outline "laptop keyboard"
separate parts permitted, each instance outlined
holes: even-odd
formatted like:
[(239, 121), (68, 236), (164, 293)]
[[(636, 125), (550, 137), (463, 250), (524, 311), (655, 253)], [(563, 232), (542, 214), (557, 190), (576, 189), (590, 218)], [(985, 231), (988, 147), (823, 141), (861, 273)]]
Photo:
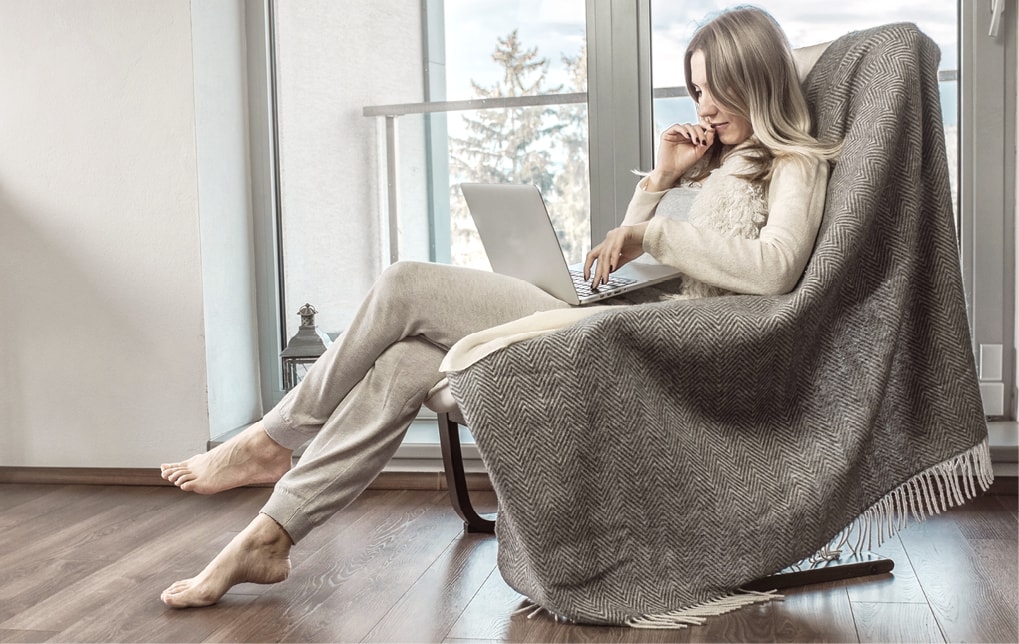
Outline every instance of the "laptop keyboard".
[(600, 286), (597, 291), (592, 291), (590, 284), (590, 280), (585, 280), (581, 270), (575, 270), (571, 269), (570, 274), (579, 297), (583, 298), (596, 293), (600, 294), (632, 284), (636, 281), (632, 279), (610, 276), (608, 282)]

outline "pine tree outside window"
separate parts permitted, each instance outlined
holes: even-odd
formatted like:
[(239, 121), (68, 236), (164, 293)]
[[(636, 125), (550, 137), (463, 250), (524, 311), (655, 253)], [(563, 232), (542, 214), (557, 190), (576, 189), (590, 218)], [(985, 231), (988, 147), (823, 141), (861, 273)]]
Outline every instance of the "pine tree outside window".
[[(588, 161), (587, 104), (575, 103), (472, 111), (447, 115), (448, 143), (432, 139), (432, 146), (448, 148), (449, 232), (449, 263), (487, 269), (488, 262), (458, 185), (465, 182), (533, 184), (541, 189), (568, 262), (579, 262), (590, 245), (590, 198)], [(435, 91), (448, 98), (483, 99), (555, 95), (587, 92), (587, 64), (584, 25), (584, 0), (559, 1), (556, 16), (566, 37), (549, 41), (554, 51), (542, 51), (526, 39), (540, 27), (541, 15), (520, 25), (491, 21), (465, 29), (453, 27), (466, 16), (477, 15), (478, 2), (448, 0), (432, 4), (433, 11), (441, 7), (445, 23), (446, 85)], [(499, 3), (507, 16), (527, 15), (522, 11), (528, 3)], [(447, 225), (442, 213), (434, 219), (437, 227)], [(469, 64), (481, 56), (489, 61), (488, 65)], [(484, 52), (473, 50), (486, 42), (491, 48)], [(441, 190), (443, 177), (437, 177), (434, 190)], [(459, 50), (471, 48), (469, 55), (458, 55)], [(437, 259), (443, 259), (440, 249), (436, 249)]]

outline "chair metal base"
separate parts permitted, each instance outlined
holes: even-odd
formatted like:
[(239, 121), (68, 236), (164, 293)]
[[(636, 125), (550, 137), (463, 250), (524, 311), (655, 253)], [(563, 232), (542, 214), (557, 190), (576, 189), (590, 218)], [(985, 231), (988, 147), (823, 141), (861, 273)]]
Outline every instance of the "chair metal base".
[(867, 552), (856, 554), (849, 554), (832, 561), (823, 561), (810, 566), (793, 567), (754, 581), (742, 587), (747, 590), (760, 591), (774, 590), (873, 575), (889, 573), (894, 569), (894, 560)]

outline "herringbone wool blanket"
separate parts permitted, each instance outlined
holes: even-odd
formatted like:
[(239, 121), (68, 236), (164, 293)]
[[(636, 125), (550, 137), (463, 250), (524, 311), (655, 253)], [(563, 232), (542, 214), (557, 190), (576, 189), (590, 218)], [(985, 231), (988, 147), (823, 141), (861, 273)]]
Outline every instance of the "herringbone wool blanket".
[(474, 434), (498, 496), (499, 568), (509, 585), (549, 612), (583, 623), (676, 626), (704, 614), (743, 585), (832, 547), (866, 545), (904, 526), (909, 513), (917, 518), (963, 501), (991, 481), (986, 432), (965, 310), (937, 80), (938, 48), (911, 24), (896, 24), (844, 36), (829, 47), (804, 82), (820, 139), (844, 138), (844, 151), (831, 176), (823, 222), (812, 258), (796, 290), (781, 296), (728, 296), (615, 308), (569, 327), (507, 347), (450, 376), (451, 388)]

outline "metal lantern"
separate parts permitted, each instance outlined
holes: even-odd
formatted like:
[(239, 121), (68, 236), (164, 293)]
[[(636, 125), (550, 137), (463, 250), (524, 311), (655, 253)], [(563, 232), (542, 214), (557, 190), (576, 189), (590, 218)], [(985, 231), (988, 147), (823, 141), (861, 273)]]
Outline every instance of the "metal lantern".
[(283, 373), (283, 390), (291, 390), (304, 378), (309, 368), (326, 350), (331, 343), (330, 337), (318, 329), (315, 323), (315, 315), (317, 311), (311, 304), (307, 303), (297, 312), (301, 317), (301, 324), (299, 330), (289, 341), (281, 354)]

